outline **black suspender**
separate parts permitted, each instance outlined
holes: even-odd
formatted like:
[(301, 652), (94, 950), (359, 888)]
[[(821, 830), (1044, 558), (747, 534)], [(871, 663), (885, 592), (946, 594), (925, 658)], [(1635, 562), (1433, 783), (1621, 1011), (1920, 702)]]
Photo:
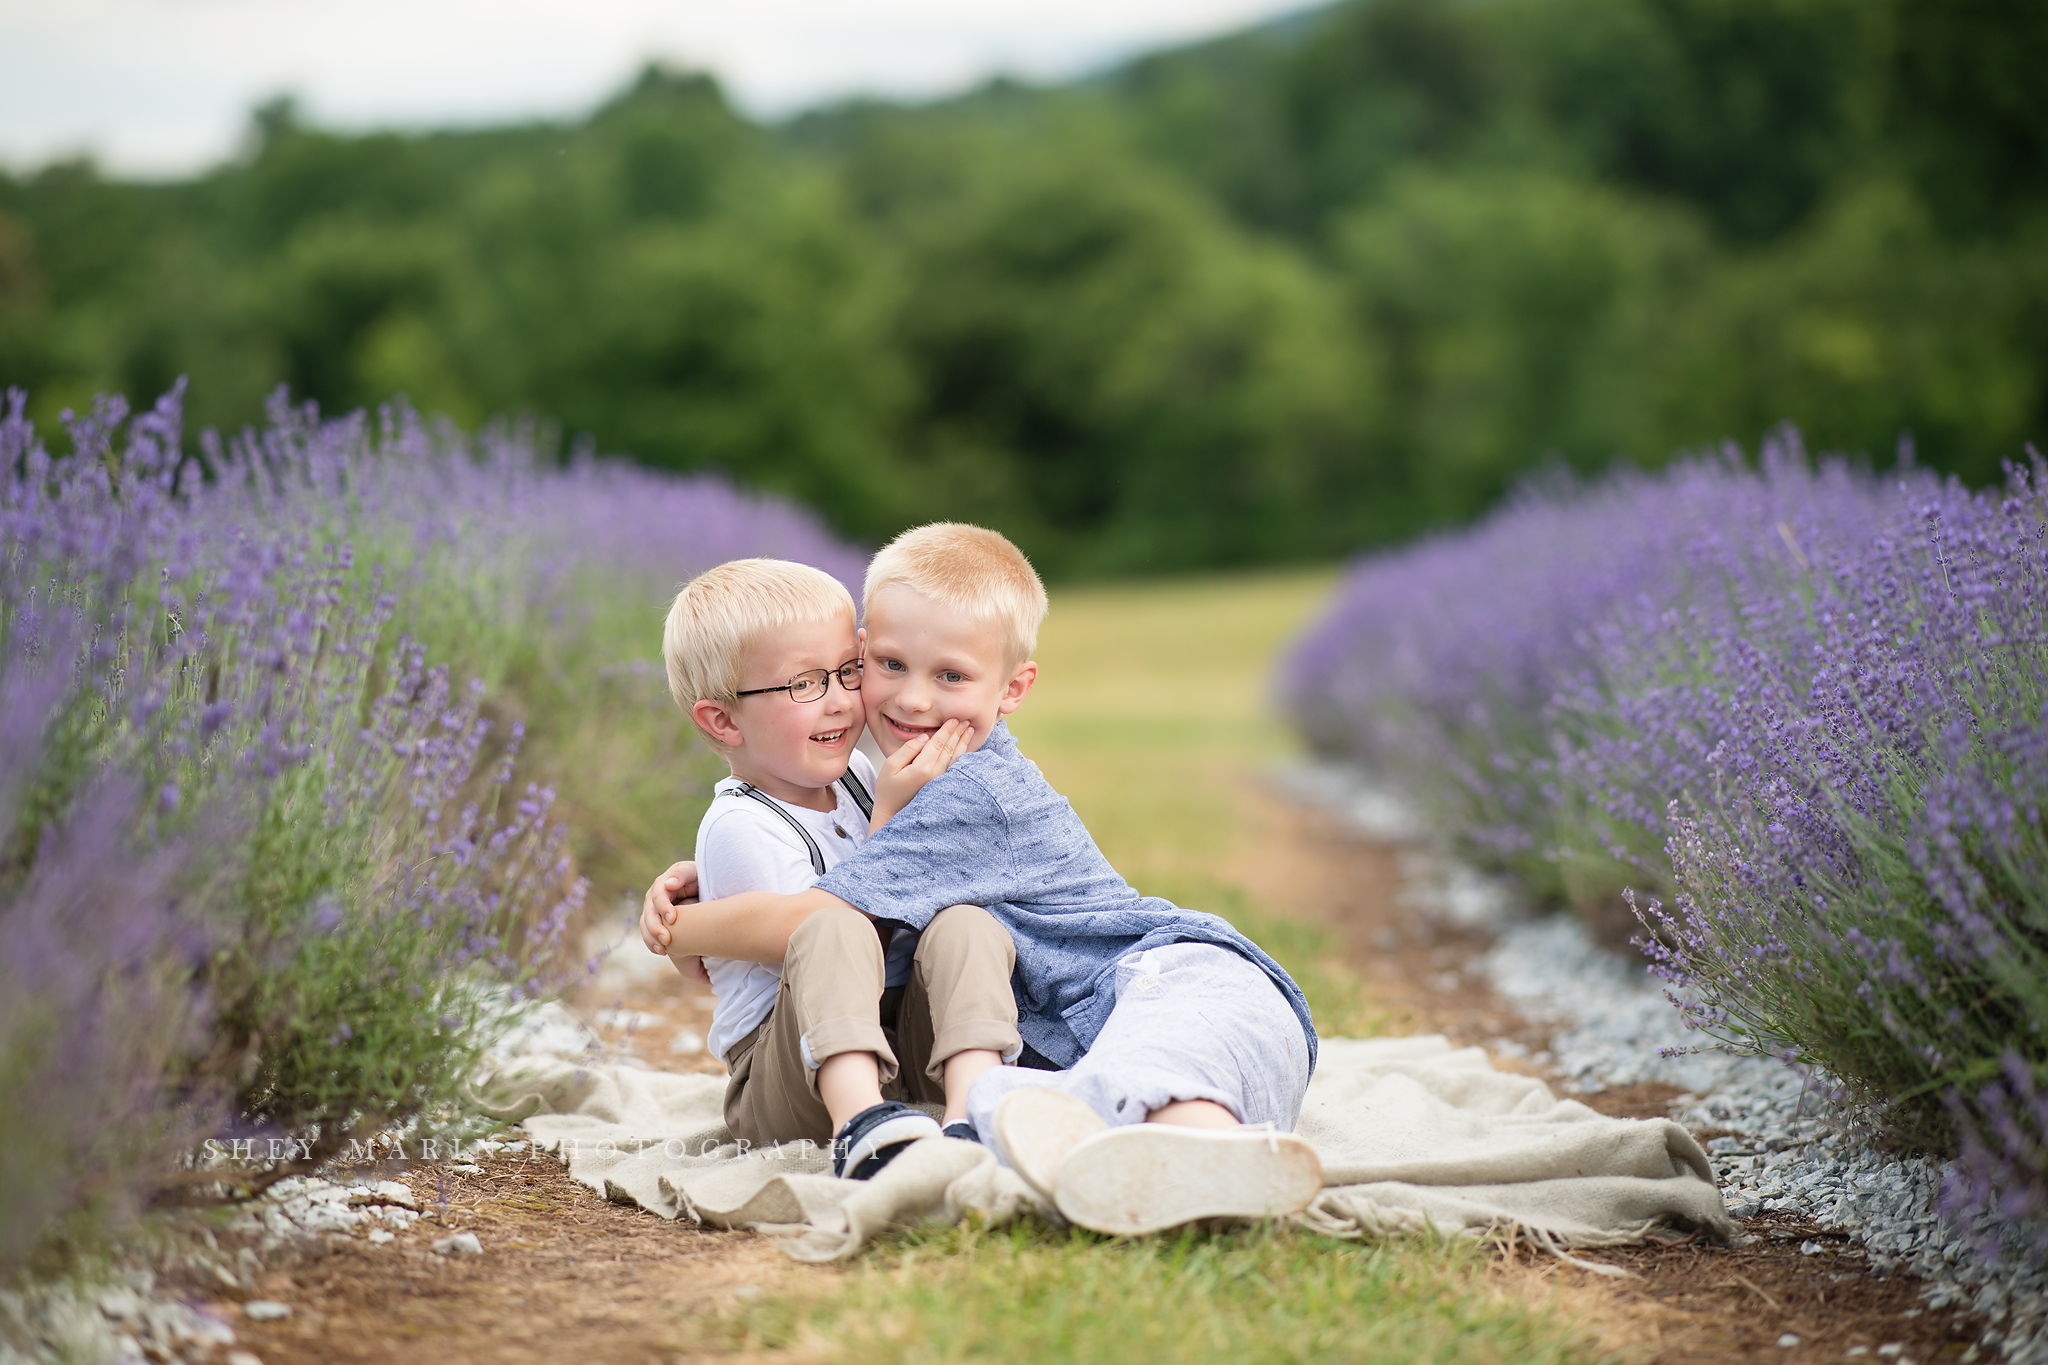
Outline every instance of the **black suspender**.
[(743, 782), (733, 794), (753, 798), (774, 812), (794, 830), (807, 849), (815, 875), (823, 877), (827, 871), (821, 850), (801, 823), (772, 798), (750, 785)]
[[(778, 802), (749, 784), (742, 782), (732, 794), (753, 798), (778, 815), (798, 836), (807, 850), (815, 875), (823, 877), (827, 871), (822, 852), (815, 841), (803, 825)], [(872, 818), (873, 797), (849, 768), (839, 781), (866, 818)]]
[(861, 811), (864, 818), (872, 820), (873, 798), (849, 766), (839, 782)]

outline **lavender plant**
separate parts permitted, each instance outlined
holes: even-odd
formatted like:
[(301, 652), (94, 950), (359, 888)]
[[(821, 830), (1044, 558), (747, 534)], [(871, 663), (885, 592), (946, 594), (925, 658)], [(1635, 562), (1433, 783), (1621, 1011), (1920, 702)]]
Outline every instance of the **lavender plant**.
[[(657, 599), (664, 586), (734, 554), (786, 554), (853, 576), (860, 563), (805, 515), (707, 479), (679, 481), (583, 458), (565, 470), (544, 459), (532, 428), (498, 427), (475, 442), (400, 409), (330, 421), (276, 400), (268, 427), (186, 452), (177, 390), (134, 418), (113, 398), (68, 421), (69, 451), (52, 455), (12, 394), (0, 424), (0, 891), (0, 1113), (35, 1141), (0, 1131), (0, 1258), (19, 1258), (52, 1216), (148, 1192), (192, 1135), (227, 1129), (300, 1137), (315, 1160), (360, 1129), (406, 1119), (451, 1096), (475, 1056), (492, 993), (538, 994), (567, 979), (558, 941), (584, 895), (550, 788), (527, 774), (519, 714), (546, 724), (583, 702), (605, 660), (581, 658), (600, 590)], [(485, 679), (548, 677), (544, 697), (491, 701)], [(652, 654), (660, 617), (650, 612), (640, 648)]]
[(1782, 584), (1796, 538), (1874, 513), (1872, 491), (1838, 466), (1810, 472), (1795, 436), (1787, 431), (1766, 444), (1758, 474), (1742, 475), (1739, 451), (1677, 463), (1658, 475), (1619, 474), (1589, 489), (1561, 479), (1530, 486), (1479, 527), (1366, 560), (1348, 577), (1323, 619), (1292, 649), (1279, 677), (1283, 700), (1318, 747), (1362, 762), (1407, 785), (1474, 862), (1512, 872), (1543, 900), (1570, 902), (1589, 915), (1614, 904), (1629, 881), (1669, 882), (1662, 851), (1667, 777), (1684, 783), (1690, 771), (1672, 767), (1692, 745), (1685, 732), (1647, 729), (1625, 712), (1638, 694), (1653, 694), (1694, 664), (1672, 651), (1667, 614), (1730, 611), (1748, 583), (1760, 593)]
[(1325, 620), (1297, 650), (1283, 687), (1323, 744), (1382, 765), (1425, 791), (1473, 851), (1511, 865), (1551, 894), (1639, 887), (1647, 950), (1689, 1023), (1730, 1045), (1797, 1057), (1822, 1068), (1898, 1141), (1968, 1153), (1948, 1199), (1953, 1210), (2048, 1210), (2041, 1095), (2048, 1066), (2048, 847), (2041, 814), (2048, 773), (2048, 506), (2037, 469), (2014, 472), (2003, 494), (1974, 494), (1909, 469), (1875, 478), (1834, 460), (1812, 468), (1789, 433), (1774, 440), (1753, 472), (1734, 459), (1682, 462), (1663, 474), (1529, 496), (1471, 533), (1360, 567)]
[[(119, 1217), (166, 1166), (168, 1150), (184, 1135), (168, 1072), (192, 1043), (203, 1014), (188, 979), (211, 942), (177, 895), (190, 852), (180, 837), (146, 839), (147, 801), (137, 775), (91, 761), (89, 735), (107, 724), (105, 697), (97, 685), (114, 666), (121, 619), (102, 583), (107, 577), (132, 577), (140, 560), (81, 504), (107, 501), (111, 483), (95, 470), (92, 489), (52, 475), (49, 457), (29, 439), (18, 399), (0, 419), (0, 457), (15, 475), (0, 492), (0, 831), (0, 1270), (17, 1264), (44, 1242), (48, 1228), (94, 1212)], [(42, 569), (67, 563), (81, 572), (44, 577)], [(147, 485), (132, 497), (139, 511), (152, 497)]]
[(1736, 647), (1770, 635), (1757, 625), (1690, 634), (1693, 647), (1741, 661), (1740, 687), (1724, 688), (1720, 737), (1704, 759), (1713, 785), (1673, 808), (1671, 854), (1678, 892), (1672, 907), (1645, 907), (1667, 940), (1651, 952), (1692, 1024), (1753, 1048), (1789, 1051), (1819, 1064), (1899, 1141), (1971, 1154), (1949, 1195), (1950, 1208), (2048, 1210), (2039, 1081), (2048, 1074), (2048, 742), (2048, 511), (2038, 469), (2013, 471), (2003, 496), (1904, 485), (1886, 518), (1855, 537), (1817, 545), (1777, 649)]
[[(185, 850), (175, 845), (142, 851), (133, 838), (139, 794), (132, 782), (116, 774), (80, 793), (67, 819), (48, 829), (26, 865), (11, 859), (0, 917), (0, 1094), (9, 1102), (0, 1106), (0, 1269), (14, 1265), (34, 1251), (46, 1228), (84, 1213), (120, 1218), (133, 1212), (139, 1172), (161, 1173), (167, 1152), (193, 1133), (165, 1101), (167, 1067), (192, 1043), (203, 1016), (185, 980), (207, 943), (181, 915), (173, 892)], [(21, 675), (12, 657), (0, 698), (10, 719), (35, 712), (35, 687), (9, 686)], [(19, 795), (19, 779), (35, 758), (12, 748), (0, 800)]]

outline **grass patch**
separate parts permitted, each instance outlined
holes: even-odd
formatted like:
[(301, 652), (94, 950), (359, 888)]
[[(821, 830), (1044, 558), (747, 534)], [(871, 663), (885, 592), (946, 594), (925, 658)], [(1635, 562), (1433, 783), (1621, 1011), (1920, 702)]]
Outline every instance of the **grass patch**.
[(1501, 1302), (1486, 1283), (1487, 1252), (1468, 1244), (1405, 1242), (1372, 1246), (1323, 1238), (1285, 1227), (1201, 1231), (1127, 1242), (1030, 1223), (989, 1230), (966, 1228), (900, 1236), (880, 1243), (829, 1298), (757, 1302), (721, 1320), (726, 1346), (743, 1350), (784, 1350), (816, 1360), (1123, 1362), (1137, 1360), (1460, 1362), (1561, 1363), (1595, 1358), (1555, 1311)]
[(1274, 658), (1322, 604), (1336, 576), (1320, 571), (1246, 574), (1058, 591), (1039, 641), (1040, 681), (1011, 723), (1023, 749), (1073, 803), (1108, 858), (1139, 890), (1227, 918), (1283, 964), (1302, 986), (1321, 1033), (1355, 1037), (1382, 1031), (1389, 1016), (1368, 998), (1329, 932), (1261, 904), (1228, 872), (1235, 854), (1258, 857), (1241, 798), (1263, 771), (1299, 754), (1299, 740), (1270, 703), (1269, 686)]

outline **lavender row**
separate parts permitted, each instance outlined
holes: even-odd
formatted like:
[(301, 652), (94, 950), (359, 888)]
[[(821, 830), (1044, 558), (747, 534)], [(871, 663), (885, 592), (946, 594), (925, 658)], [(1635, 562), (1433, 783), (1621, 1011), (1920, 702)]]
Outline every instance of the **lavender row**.
[(18, 1262), (68, 1218), (112, 1215), (177, 1187), (182, 1156), (206, 1135), (292, 1135), (317, 1157), (359, 1130), (412, 1117), (450, 1096), (505, 994), (538, 995), (566, 979), (557, 940), (584, 895), (548, 788), (520, 779), (521, 726), (497, 722), (484, 684), (539, 635), (569, 641), (599, 593), (633, 590), (649, 596), (713, 563), (747, 553), (805, 559), (856, 582), (862, 561), (804, 513), (707, 478), (681, 480), (585, 458), (564, 469), (540, 454), (532, 429), (502, 426), (473, 440), (400, 409), (330, 421), (277, 399), (265, 429), (185, 444), (179, 389), (138, 415), (106, 397), (67, 424), (60, 454), (28, 423), (17, 391), (0, 418), (0, 1067), (0, 1267)]
[(2048, 1249), (2048, 665), (2048, 503), (2040, 460), (2010, 470), (2003, 490), (1973, 492), (1910, 466), (1877, 476), (1840, 460), (1811, 461), (1789, 430), (1769, 441), (1753, 467), (1732, 451), (1590, 486), (1531, 490), (1476, 528), (1361, 563), (1284, 666), (1283, 697), (1314, 742), (1406, 783), (1474, 859), (1518, 875), (1538, 897), (1599, 918), (1626, 902), (1650, 931), (1640, 939), (1688, 1024), (1727, 1046), (1785, 1056), (1821, 1069), (1850, 1106), (1899, 1142), (1959, 1155), (1945, 1200), (1955, 1215), (1989, 1214), (2035, 1255)]

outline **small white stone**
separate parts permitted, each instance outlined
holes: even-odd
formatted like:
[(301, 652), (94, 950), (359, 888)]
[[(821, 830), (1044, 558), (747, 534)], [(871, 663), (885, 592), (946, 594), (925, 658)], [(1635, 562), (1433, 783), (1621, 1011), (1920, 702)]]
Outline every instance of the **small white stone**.
[(1802, 1339), (1798, 1335), (1791, 1333), (1786, 1333), (1777, 1338), (1777, 1345), (1782, 1348), (1788, 1349), (1797, 1347)]
[(692, 1030), (684, 1029), (677, 1032), (669, 1042), (669, 1052), (680, 1055), (701, 1053), (705, 1046), (703, 1036)]
[(382, 1229), (371, 1229), (367, 1234), (367, 1239), (371, 1244), (382, 1245), (390, 1243), (395, 1240), (395, 1233)]
[(243, 1306), (244, 1315), (254, 1321), (269, 1321), (285, 1318), (293, 1312), (290, 1306), (279, 1301), (259, 1299), (246, 1302)]
[(292, 1211), (294, 1220), (309, 1233), (343, 1231), (355, 1227), (361, 1220), (361, 1214), (345, 1206), (322, 1201), (308, 1203)]
[(411, 1209), (418, 1209), (417, 1198), (409, 1186), (402, 1182), (394, 1180), (382, 1180), (377, 1183), (376, 1190), (386, 1201)]
[(180, 1305), (159, 1302), (146, 1305), (142, 1315), (142, 1335), (146, 1344), (153, 1343), (162, 1346), (171, 1346), (189, 1338), (190, 1334), (186, 1329), (185, 1316)]
[(1893, 1358), (1898, 1357), (1904, 1352), (1904, 1343), (1899, 1342), (1885, 1344), (1878, 1347), (1877, 1354), (1882, 1357)]
[(102, 1293), (98, 1298), (98, 1306), (103, 1315), (119, 1320), (131, 1319), (138, 1315), (142, 1307), (141, 1299), (128, 1289), (113, 1289)]
[(224, 1365), (263, 1365), (261, 1358), (254, 1353), (244, 1350), (237, 1350), (228, 1353), (225, 1359)]
[(195, 1341), (216, 1346), (232, 1345), (236, 1339), (232, 1328), (204, 1313), (190, 1312), (186, 1326), (187, 1334)]
[(1845, 1354), (1849, 1357), (1858, 1357), (1867, 1356), (1870, 1352), (1870, 1348), (1866, 1345), (1858, 1345), (1848, 1348)]
[(431, 1244), (433, 1251), (440, 1254), (458, 1254), (477, 1255), (482, 1253), (482, 1246), (475, 1234), (465, 1232), (438, 1239)]

